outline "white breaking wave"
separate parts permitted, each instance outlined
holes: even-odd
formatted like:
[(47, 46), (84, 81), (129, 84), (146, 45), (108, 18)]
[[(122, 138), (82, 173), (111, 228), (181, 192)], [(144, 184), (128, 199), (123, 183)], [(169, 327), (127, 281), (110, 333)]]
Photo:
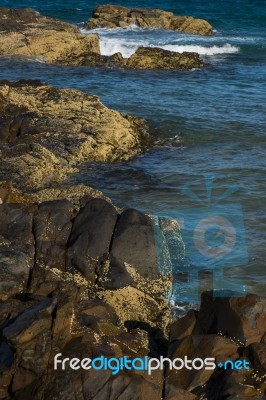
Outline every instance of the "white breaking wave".
[[(212, 56), (225, 54), (231, 54), (239, 52), (240, 48), (237, 39), (243, 39), (243, 38), (215, 37), (217, 36), (203, 37), (194, 35), (180, 34), (171, 31), (149, 30), (144, 30), (134, 25), (133, 25), (125, 29), (123, 28), (110, 29), (104, 28), (100, 28), (92, 30), (81, 29), (81, 32), (85, 34), (93, 33), (93, 32), (98, 34), (100, 39), (100, 46), (101, 54), (104, 55), (109, 56), (119, 52), (126, 58), (130, 57), (140, 46), (152, 47), (158, 47), (163, 49), (181, 53), (186, 52), (195, 52), (203, 56)], [(244, 38), (244, 43), (250, 41), (250, 38)]]
[(101, 54), (109, 56), (118, 52), (119, 52), (126, 58), (130, 57), (137, 49), (137, 48), (142, 46), (153, 47), (159, 47), (163, 49), (181, 53), (186, 52), (195, 52), (201, 55), (209, 56), (223, 54), (231, 54), (239, 52), (239, 47), (228, 44), (229, 43), (219, 46), (216, 45), (212, 46), (208, 46), (185, 44), (184, 45), (178, 44), (159, 44), (150, 43), (144, 40), (136, 40), (120, 38), (116, 38), (100, 37), (100, 46)]
[(167, 45), (163, 46), (164, 49), (176, 52), (195, 52), (201, 55), (212, 56), (212, 55), (225, 54), (231, 54), (236, 53), (240, 50), (237, 46), (233, 46), (229, 44), (226, 44), (221, 46), (217, 46), (215, 45), (210, 47), (198, 45)]

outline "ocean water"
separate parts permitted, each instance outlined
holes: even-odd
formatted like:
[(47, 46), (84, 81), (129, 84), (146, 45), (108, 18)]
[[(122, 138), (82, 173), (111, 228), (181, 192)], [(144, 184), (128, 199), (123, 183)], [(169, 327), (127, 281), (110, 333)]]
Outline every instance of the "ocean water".
[[(174, 51), (197, 51), (208, 64), (205, 69), (188, 71), (130, 71), (107, 69), (92, 69), (85, 67), (69, 67), (49, 66), (36, 62), (22, 61), (18, 62), (10, 58), (0, 59), (0, 79), (40, 79), (56, 86), (74, 88), (98, 95), (104, 104), (115, 109), (143, 117), (149, 121), (151, 134), (156, 135), (157, 143), (154, 148), (126, 163), (107, 165), (84, 163), (80, 173), (71, 178), (71, 183), (84, 183), (99, 188), (120, 207), (133, 207), (152, 214), (161, 213), (172, 215), (177, 211), (185, 212), (197, 210), (199, 216), (208, 207), (224, 206), (229, 220), (234, 217), (236, 228), (244, 222), (246, 250), (249, 259), (244, 261), (241, 255), (226, 266), (227, 273), (242, 279), (250, 292), (265, 294), (266, 281), (265, 266), (266, 252), (265, 248), (266, 130), (266, 0), (225, 0), (199, 1), (195, 0), (165, 1), (147, 1), (124, 1), (123, 5), (138, 7), (156, 7), (174, 12), (178, 15), (190, 15), (207, 19), (214, 26), (214, 36), (204, 37), (157, 30), (143, 30), (136, 28), (108, 30), (96, 30), (100, 36), (102, 54), (109, 55), (119, 51), (127, 58), (141, 45), (155, 46)], [(47, 15), (78, 24), (83, 31), (83, 22), (90, 17), (93, 8), (104, 1), (81, 1), (58, 0), (50, 1), (2, 0), (0, 5), (8, 7), (33, 7)], [(205, 182), (205, 173), (215, 176), (211, 198), (209, 204)], [(196, 192), (201, 201), (193, 200), (181, 190), (187, 185)], [(217, 200), (231, 185), (238, 185), (238, 190), (225, 199)], [(235, 215), (235, 204), (242, 208), (242, 214)], [(112, 4), (122, 4), (113, 0)]]

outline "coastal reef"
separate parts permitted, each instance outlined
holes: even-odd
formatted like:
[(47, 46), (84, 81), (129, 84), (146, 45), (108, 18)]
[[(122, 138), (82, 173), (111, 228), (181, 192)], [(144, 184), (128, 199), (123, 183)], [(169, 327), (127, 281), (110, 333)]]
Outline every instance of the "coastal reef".
[(0, 8), (0, 56), (15, 56), (27, 57), (33, 59), (38, 59), (43, 62), (69, 64), (69, 58), (85, 59), (88, 54), (100, 54), (99, 41), (98, 35), (94, 34), (88, 35), (83, 35), (77, 27), (59, 20), (43, 16), (38, 12), (32, 9), (16, 9)]
[(38, 12), (31, 9), (14, 9), (0, 8), (0, 56), (13, 56), (25, 58), (35, 61), (65, 65), (70, 66), (79, 66), (132, 69), (151, 69), (174, 70), (199, 68), (205, 65), (197, 53), (190, 52), (178, 53), (156, 48), (139, 48), (130, 58), (125, 58), (119, 53), (109, 56), (102, 55), (100, 52), (100, 43), (98, 35), (94, 33), (88, 34), (82, 34), (78, 28), (70, 24), (55, 19), (42, 16)]
[(19, 187), (37, 189), (61, 183), (70, 174), (76, 172), (79, 164), (84, 161), (111, 162), (126, 160), (144, 150), (149, 142), (149, 138), (146, 121), (140, 118), (120, 113), (110, 109), (103, 105), (97, 96), (91, 95), (75, 90), (54, 88), (40, 82), (24, 81), (13, 83), (1, 81), (0, 86), (0, 179), (12, 181)]
[(174, 30), (175, 31), (184, 33), (204, 35), (212, 35), (212, 26), (206, 20), (194, 18), (190, 16), (175, 16), (173, 13), (157, 9), (135, 8), (129, 8), (121, 6), (111, 5), (102, 5), (95, 8), (91, 17), (85, 24), (86, 29), (105, 28), (111, 29), (119, 27), (121, 28), (125, 28), (132, 25), (135, 25), (141, 28)]

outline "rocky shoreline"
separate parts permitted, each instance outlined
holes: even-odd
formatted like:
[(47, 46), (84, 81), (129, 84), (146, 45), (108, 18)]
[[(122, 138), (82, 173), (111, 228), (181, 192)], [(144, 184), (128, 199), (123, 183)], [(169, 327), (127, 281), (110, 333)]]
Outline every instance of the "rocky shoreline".
[(65, 180), (68, 175), (78, 171), (78, 165), (83, 161), (112, 162), (126, 160), (141, 152), (149, 146), (150, 139), (146, 121), (142, 119), (117, 112), (109, 109), (102, 104), (97, 96), (89, 95), (79, 91), (67, 89), (58, 89), (39, 82), (21, 81), (16, 83), (6, 82), (0, 82), (0, 111), (1, 115), (0, 136), (0, 180), (4, 181), (8, 180), (12, 182), (19, 188), (37, 189), (57, 186)]
[(121, 6), (109, 5), (104, 5), (102, 6), (97, 6), (93, 12), (92, 18), (85, 22), (85, 27), (88, 29), (103, 28), (113, 29), (111, 28), (125, 28), (134, 25), (141, 28), (173, 30), (177, 32), (201, 35), (212, 35), (212, 27), (207, 20), (184, 16), (176, 16), (172, 13), (157, 9), (129, 8)]
[[(0, 399), (7, 399), (121, 399), (147, 399), (147, 393), (156, 400), (198, 399), (263, 399), (265, 388), (265, 343), (266, 298), (250, 295), (243, 298), (214, 298), (210, 291), (203, 294), (199, 312), (192, 310), (180, 320), (173, 321), (168, 304), (162, 291), (171, 284), (171, 276), (161, 275), (158, 269), (151, 221), (149, 217), (135, 210), (117, 211), (110, 202), (87, 195), (75, 203), (65, 200), (46, 201), (38, 204), (8, 203), (0, 205), (0, 261), (1, 265), (0, 302)], [(219, 368), (209, 371), (203, 369), (174, 371), (166, 367), (149, 375), (146, 371), (122, 371), (115, 376), (109, 371), (74, 371), (70, 369), (54, 371), (53, 357), (59, 353), (69, 358), (102, 357), (168, 357), (172, 359), (215, 357), (217, 363), (227, 360), (247, 360), (250, 364), (250, 370), (236, 371)]]
[[(264, 400), (266, 391), (266, 297), (250, 294), (243, 298), (215, 297), (212, 292), (203, 292), (199, 310), (190, 310), (183, 318), (175, 319), (171, 311), (167, 295), (171, 291), (172, 275), (170, 268), (163, 270), (159, 265), (154, 224), (150, 216), (133, 209), (120, 210), (99, 191), (82, 185), (67, 187), (67, 178), (78, 171), (82, 161), (103, 162), (125, 161), (146, 150), (153, 143), (146, 120), (112, 110), (103, 105), (98, 97), (75, 90), (55, 88), (39, 81), (0, 81), (0, 387), (0, 399), (35, 400), (146, 400), (150, 398), (157, 400)], [(100, 54), (98, 35), (82, 35), (78, 29), (68, 24), (44, 17), (32, 10), (15, 10), (0, 9), (0, 56), (43, 57), (46, 62), (70, 65), (111, 66), (141, 69), (184, 69), (204, 66), (196, 53), (179, 54), (157, 49), (140, 48), (127, 61), (119, 54), (106, 58)], [(212, 371), (202, 368), (171, 370), (167, 364), (149, 375), (147, 371), (124, 370), (114, 376), (110, 370), (94, 371), (54, 370), (54, 356), (59, 353), (68, 358), (123, 357), (138, 357), (180, 359), (214, 357), (217, 365)], [(149, 19), (143, 10), (130, 10), (123, 7), (106, 6), (97, 8), (87, 26), (91, 28), (109, 23), (122, 28), (134, 23), (142, 27), (158, 27), (158, 20), (161, 28), (188, 31), (196, 28), (198, 21), (184, 20), (159, 10), (149, 10)], [(224, 364), (228, 359), (232, 361), (249, 362), (249, 369), (225, 369)], [(110, 19), (110, 7), (118, 9), (112, 11), (115, 21)]]
[[(266, 356), (266, 298), (252, 295), (241, 298), (214, 298), (212, 292), (203, 292), (200, 311), (191, 310), (182, 319), (173, 320), (165, 292), (172, 285), (171, 274), (162, 273), (158, 265), (154, 229), (150, 217), (136, 210), (131, 209), (120, 211), (98, 193), (85, 193), (80, 197), (75, 189), (63, 192), (54, 200), (42, 200), (20, 193), (7, 184), (2, 184), (0, 212), (0, 276), (0, 399), (7, 399), (114, 399), (147, 399), (147, 393), (156, 400), (199, 399), (264, 399)], [(172, 370), (165, 366), (164, 370), (158, 370), (149, 375), (147, 371), (122, 371), (115, 376), (109, 371), (93, 371), (54, 370), (53, 357), (59, 353), (71, 358), (98, 357), (167, 357), (171, 360), (214, 357), (217, 363), (223, 363), (228, 359), (249, 362), (250, 369), (241, 371), (228, 369), (224, 370), (218, 366), (213, 370)], [(53, 196), (53, 192), (46, 191), (46, 196)]]
[(0, 56), (12, 56), (26, 58), (43, 62), (72, 66), (80, 66), (114, 68), (137, 69), (151, 69), (174, 70), (200, 68), (205, 65), (197, 53), (189, 52), (181, 53), (177, 53), (165, 50), (153, 48), (139, 48), (129, 59), (125, 58), (119, 53), (109, 56), (100, 55), (100, 44), (98, 35), (93, 33), (85, 35), (81, 33), (79, 29), (70, 24), (51, 18), (46, 17), (31, 9), (14, 9), (0, 8)]

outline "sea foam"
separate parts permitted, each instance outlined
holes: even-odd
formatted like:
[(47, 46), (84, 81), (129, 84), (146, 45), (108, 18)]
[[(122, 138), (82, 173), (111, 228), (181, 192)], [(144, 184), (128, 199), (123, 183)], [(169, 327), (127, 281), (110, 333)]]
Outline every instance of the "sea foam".
[(227, 43), (223, 45), (219, 46), (215, 45), (211, 46), (196, 45), (188, 44), (159, 44), (156, 46), (147, 41), (143, 40), (138, 40), (138, 41), (121, 38), (116, 38), (100, 37), (100, 44), (101, 54), (106, 55), (111, 55), (115, 53), (120, 52), (125, 58), (129, 57), (136, 51), (138, 47), (144, 46), (151, 47), (159, 47), (163, 49), (181, 53), (184, 52), (195, 52), (201, 55), (209, 56), (221, 54), (230, 54), (239, 52), (239, 47)]
[[(175, 52), (195, 52), (203, 56), (212, 56), (225, 54), (231, 54), (239, 52), (240, 48), (236, 40), (232, 43), (227, 43), (228, 38), (223, 36), (218, 37), (214, 35), (209, 37), (184, 34), (180, 34), (175, 32), (154, 29), (145, 30), (133, 25), (125, 29), (121, 28), (110, 29), (104, 28), (100, 28), (92, 30), (87, 30), (81, 27), (81, 32), (85, 34), (94, 33), (98, 33), (100, 40), (100, 46), (101, 54), (104, 55), (109, 56), (119, 52), (126, 58), (130, 57), (140, 46), (151, 47), (157, 47)], [(230, 42), (234, 39), (235, 38), (230, 38)]]

